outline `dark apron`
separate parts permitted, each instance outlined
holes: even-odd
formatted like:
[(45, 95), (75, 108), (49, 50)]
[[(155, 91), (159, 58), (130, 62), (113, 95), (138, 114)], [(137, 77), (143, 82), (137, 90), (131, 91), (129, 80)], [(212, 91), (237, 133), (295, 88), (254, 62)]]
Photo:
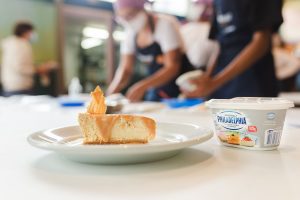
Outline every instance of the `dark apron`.
[[(166, 98), (172, 98), (177, 97), (180, 93), (179, 87), (175, 84), (175, 81), (178, 76), (186, 72), (193, 70), (192, 64), (189, 61), (186, 55), (183, 55), (182, 57), (179, 75), (170, 81), (159, 87), (149, 89), (146, 94), (145, 99), (147, 101), (161, 101), (161, 99)], [(163, 64), (157, 62), (158, 57), (164, 56), (160, 46), (157, 42), (153, 42), (152, 44), (148, 46), (143, 48), (139, 48), (136, 41), (137, 58), (138, 57), (140, 61), (147, 64), (147, 71), (149, 76), (153, 75), (163, 67)], [(153, 24), (152, 17), (149, 18), (150, 24)], [(151, 31), (154, 32), (154, 29)]]
[[(220, 44), (220, 54), (218, 58), (217, 65), (212, 74), (215, 75), (222, 71), (251, 41), (254, 32), (249, 25), (247, 9), (247, 5), (242, 3), (246, 1), (234, 0), (215, 0), (216, 13), (217, 17), (217, 27), (218, 31), (217, 35), (217, 39)], [(244, 72), (225, 84), (211, 95), (210, 98), (223, 98), (246, 97), (274, 97), (278, 95), (278, 89), (272, 53), (269, 51), (256, 63)]]

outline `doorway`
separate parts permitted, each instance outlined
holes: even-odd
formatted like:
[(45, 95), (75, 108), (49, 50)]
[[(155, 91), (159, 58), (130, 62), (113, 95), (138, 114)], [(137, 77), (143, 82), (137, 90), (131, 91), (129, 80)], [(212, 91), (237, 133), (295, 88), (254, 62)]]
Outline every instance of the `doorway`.
[(72, 78), (78, 77), (83, 87), (83, 92), (89, 92), (97, 85), (99, 85), (105, 89), (112, 79), (114, 71), (114, 42), (112, 34), (113, 30), (113, 13), (109, 11), (98, 9), (71, 5), (60, 3), (58, 6), (59, 15), (58, 16), (59, 54), (59, 58), (62, 65), (60, 74), (62, 86), (59, 91), (64, 93)]

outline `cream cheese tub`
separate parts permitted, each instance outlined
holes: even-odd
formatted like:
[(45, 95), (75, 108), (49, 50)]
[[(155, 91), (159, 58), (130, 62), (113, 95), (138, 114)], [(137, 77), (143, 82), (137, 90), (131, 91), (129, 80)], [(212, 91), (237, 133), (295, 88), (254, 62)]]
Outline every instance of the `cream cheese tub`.
[(294, 103), (285, 99), (277, 98), (268, 98), (244, 97), (243, 98), (223, 99), (213, 99), (207, 102), (206, 101), (206, 106), (210, 108), (212, 115), (215, 128), (215, 132), (222, 144), (233, 147), (257, 150), (271, 150), (275, 149), (279, 146), (287, 109), (294, 107)]

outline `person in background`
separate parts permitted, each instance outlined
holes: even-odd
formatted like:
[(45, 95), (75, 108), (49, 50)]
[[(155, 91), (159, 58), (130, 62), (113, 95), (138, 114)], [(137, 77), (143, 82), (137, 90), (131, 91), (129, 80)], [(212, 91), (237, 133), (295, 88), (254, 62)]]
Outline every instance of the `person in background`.
[(214, 54), (214, 52), (218, 51), (218, 46), (217, 42), (213, 41), (208, 38), (210, 28), (210, 24), (213, 13), (213, 5), (212, 0), (199, 0), (194, 3), (195, 5), (192, 7), (194, 11), (192, 16), (190, 17), (193, 21), (183, 25), (180, 29), (186, 50), (186, 54), (193, 66), (197, 68), (197, 69), (201, 69), (205, 70), (210, 60)]
[(266, 0), (262, 1), (256, 0), (214, 0), (214, 14), (212, 26), (210, 34), (210, 38), (218, 41), (220, 45), (220, 51), (213, 65), (208, 68), (204, 75), (193, 81), (193, 84), (197, 85), (197, 89), (191, 92), (183, 91), (187, 97), (192, 97), (198, 96), (212, 98), (228, 98), (248, 96), (274, 97), (278, 95), (278, 89), (272, 52), (271, 42), (272, 34), (277, 31), (283, 21), (281, 12), (282, 8), (282, 0)]
[(144, 8), (145, 0), (117, 0), (114, 6), (116, 13), (118, 22), (125, 28), (126, 36), (121, 45), (121, 61), (114, 78), (107, 91), (107, 95), (117, 93), (127, 86), (132, 75), (136, 56), (141, 61), (147, 65), (149, 76), (130, 87), (126, 94), (127, 98), (133, 102), (143, 100), (144, 94), (147, 101), (158, 101), (163, 98), (176, 97), (179, 95), (180, 91), (178, 87), (175, 83), (176, 78), (182, 73), (188, 71), (191, 66), (187, 59), (184, 55), (184, 51), (182, 41), (176, 19), (169, 16), (160, 15), (147, 12)]
[(34, 27), (31, 23), (27, 22), (18, 22), (15, 26), (14, 31), (14, 35), (7, 38), (3, 40), (2, 45), (2, 55), (1, 74), (1, 78), (3, 90), (3, 95), (8, 96), (22, 94), (33, 95), (34, 78), (34, 74), (37, 73), (40, 75), (44, 75), (53, 67), (53, 63), (51, 62), (41, 65), (36, 69), (33, 62), (33, 52), (31, 44), (33, 42), (36, 40), (36, 34), (34, 31)]

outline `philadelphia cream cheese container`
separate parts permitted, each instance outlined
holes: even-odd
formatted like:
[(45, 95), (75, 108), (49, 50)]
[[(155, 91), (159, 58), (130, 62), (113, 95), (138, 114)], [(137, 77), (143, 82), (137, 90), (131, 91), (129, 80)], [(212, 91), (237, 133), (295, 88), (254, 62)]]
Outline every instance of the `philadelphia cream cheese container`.
[(206, 101), (206, 106), (210, 108), (212, 115), (215, 128), (215, 133), (218, 137), (221, 143), (225, 145), (240, 148), (256, 150), (271, 150), (275, 149), (279, 146), (280, 142), (287, 109), (294, 107), (294, 103), (290, 101), (280, 98), (268, 98), (246, 97), (240, 97), (242, 98), (224, 99), (213, 99), (207, 102)]

